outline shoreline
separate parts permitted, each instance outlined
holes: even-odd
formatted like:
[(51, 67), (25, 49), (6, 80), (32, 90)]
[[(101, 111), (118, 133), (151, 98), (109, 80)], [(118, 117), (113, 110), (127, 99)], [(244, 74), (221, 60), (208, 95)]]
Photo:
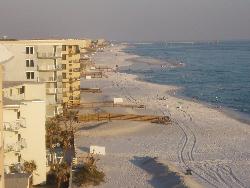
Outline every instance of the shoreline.
[[(177, 98), (191, 102), (195, 102), (196, 103), (201, 104), (208, 108), (211, 108), (218, 111), (223, 113), (229, 117), (230, 117), (236, 120), (249, 125), (250, 127), (250, 114), (245, 113), (238, 111), (235, 109), (224, 106), (219, 105), (211, 103), (197, 99), (192, 99), (191, 97), (187, 96), (186, 97), (182, 91), (186, 89), (185, 88), (180, 86), (165, 84), (160, 84), (155, 82), (151, 82), (146, 80), (144, 80), (144, 78), (132, 73), (124, 73), (126, 74), (136, 76), (135, 80), (142, 82), (154, 84), (160, 86), (166, 86), (175, 88), (177, 89), (172, 89), (176, 91), (175, 94), (167, 93), (170, 95)], [(124, 61), (133, 61), (128, 65), (124, 65), (120, 67), (128, 68), (130, 65), (134, 64), (138, 64), (140, 63), (133, 60), (136, 59), (141, 58), (145, 58), (145, 57), (137, 55), (131, 55), (123, 50), (127, 48), (127, 44), (126, 46), (122, 45), (124, 46), (120, 49), (121, 51), (129, 56), (133, 56), (134, 57), (130, 57)], [(161, 59), (147, 58), (145, 59), (151, 60), (151, 59), (156, 61), (159, 66), (161, 63)], [(139, 62), (141, 63), (144, 63), (148, 65), (152, 64), (154, 63), (146, 62)], [(168, 63), (166, 64), (170, 64), (172, 63), (165, 61), (167, 62), (163, 62), (163, 64)]]

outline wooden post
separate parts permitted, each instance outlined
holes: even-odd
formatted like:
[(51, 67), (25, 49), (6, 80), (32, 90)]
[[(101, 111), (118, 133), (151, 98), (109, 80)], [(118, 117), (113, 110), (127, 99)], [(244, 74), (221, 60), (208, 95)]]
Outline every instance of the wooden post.
[(98, 114), (98, 122), (99, 120), (99, 112)]

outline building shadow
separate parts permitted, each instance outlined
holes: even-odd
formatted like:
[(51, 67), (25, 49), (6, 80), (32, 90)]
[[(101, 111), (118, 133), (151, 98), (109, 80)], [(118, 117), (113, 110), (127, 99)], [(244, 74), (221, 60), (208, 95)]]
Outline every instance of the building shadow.
[(78, 129), (81, 131), (82, 130), (91, 130), (99, 127), (103, 125), (109, 123), (107, 122), (100, 122), (98, 123), (97, 123), (91, 126), (88, 126), (84, 127), (84, 126)]
[(156, 157), (154, 158), (146, 156), (147, 157), (140, 157), (134, 156), (134, 157), (130, 162), (144, 170), (149, 174), (153, 176), (152, 177), (150, 180), (147, 181), (155, 188), (187, 188), (183, 183), (183, 182), (180, 176), (176, 173), (169, 170), (168, 166), (167, 166), (162, 163), (158, 162)]
[(89, 147), (79, 147), (77, 148), (83, 152), (85, 152), (89, 153), (90, 151)]

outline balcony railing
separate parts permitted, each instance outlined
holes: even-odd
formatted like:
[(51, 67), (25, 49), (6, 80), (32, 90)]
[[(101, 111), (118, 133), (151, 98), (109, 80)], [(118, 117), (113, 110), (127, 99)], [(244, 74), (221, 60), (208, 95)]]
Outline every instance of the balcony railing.
[(17, 131), (21, 128), (26, 128), (26, 122), (24, 118), (20, 118), (20, 119), (15, 120), (17, 121), (9, 122), (3, 122), (5, 132), (6, 131)]
[(6, 143), (4, 147), (4, 152), (12, 152), (12, 151), (16, 152), (20, 152), (22, 149), (27, 147), (27, 144), (25, 139), (23, 138), (20, 139), (20, 140), (14, 143)]
[(62, 81), (62, 77), (60, 76), (56, 77), (50, 77), (45, 81), (48, 82), (61, 82)]
[(20, 161), (21, 162), (10, 164), (12, 165), (4, 165), (4, 172), (7, 174), (15, 174), (15, 173), (19, 174), (20, 173), (24, 173), (24, 168), (23, 163), (24, 165), (25, 160), (21, 158)]
[(59, 53), (47, 52), (37, 52), (37, 58), (40, 59), (52, 59), (61, 58), (62, 56), (62, 54), (58, 52)]
[(39, 67), (38, 65), (38, 70), (41, 71), (55, 71), (63, 69), (62, 68), (62, 66), (58, 65), (57, 66), (53, 65), (40, 65)]
[(47, 94), (53, 94), (62, 93), (62, 88), (47, 88), (46, 91)]

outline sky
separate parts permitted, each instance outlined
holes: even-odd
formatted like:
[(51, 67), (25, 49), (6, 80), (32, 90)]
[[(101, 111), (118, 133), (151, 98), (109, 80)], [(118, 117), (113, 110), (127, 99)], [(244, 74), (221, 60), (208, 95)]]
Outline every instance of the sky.
[(250, 39), (250, 0), (0, 0), (0, 37), (5, 36), (9, 38), (78, 38), (105, 38), (109, 40), (128, 41), (186, 41), (209, 40), (227, 40)]

